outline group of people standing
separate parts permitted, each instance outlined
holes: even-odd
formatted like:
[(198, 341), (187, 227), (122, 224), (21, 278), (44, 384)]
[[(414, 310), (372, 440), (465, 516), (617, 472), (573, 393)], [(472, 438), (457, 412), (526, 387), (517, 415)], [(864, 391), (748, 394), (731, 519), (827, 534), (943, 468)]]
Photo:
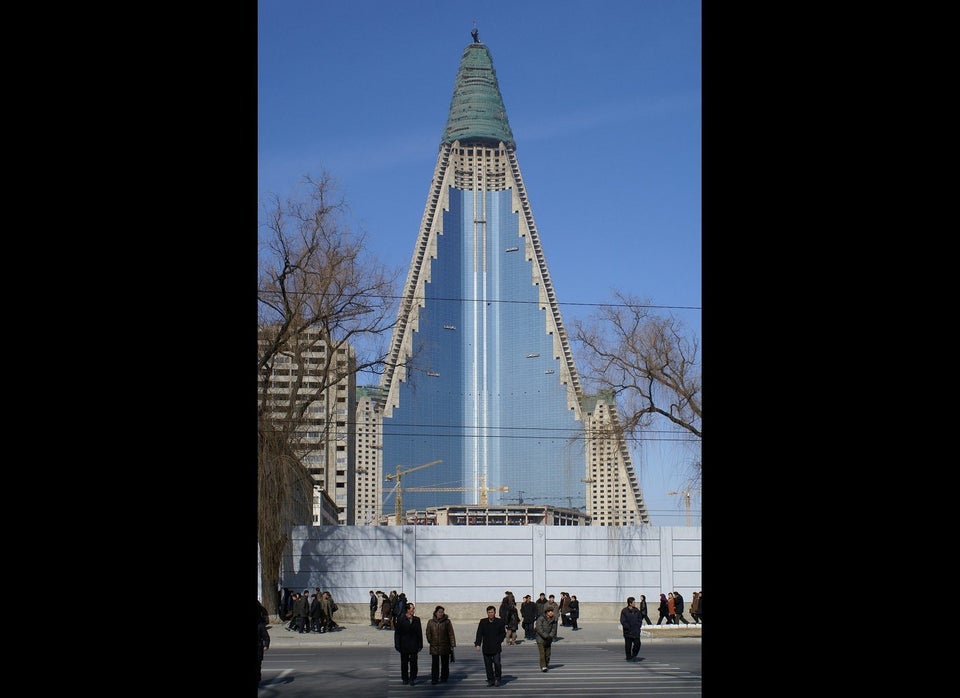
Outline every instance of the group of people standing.
[(547, 597), (545, 592), (541, 592), (537, 600), (533, 602), (531, 595), (525, 595), (520, 606), (520, 615), (524, 632), (524, 640), (536, 640), (535, 626), (537, 619), (543, 615), (547, 606), (552, 606), (557, 617), (563, 627), (571, 627), (573, 631), (579, 630), (578, 622), (579, 616), (579, 602), (576, 596), (562, 590), (560, 603), (556, 601), (555, 595), (551, 594)]
[(395, 630), (397, 623), (406, 611), (407, 600), (406, 594), (402, 592), (398, 594), (396, 590), (392, 590), (389, 595), (379, 589), (375, 592), (370, 590), (370, 618), (372, 627), (385, 630)]
[(322, 633), (335, 630), (340, 627), (333, 619), (333, 614), (339, 610), (329, 591), (323, 591), (317, 586), (315, 592), (311, 594), (306, 588), (303, 593), (293, 592), (285, 588), (280, 603), (280, 616), (283, 621), (289, 619), (289, 624), (285, 627), (289, 631), (303, 633), (315, 632)]

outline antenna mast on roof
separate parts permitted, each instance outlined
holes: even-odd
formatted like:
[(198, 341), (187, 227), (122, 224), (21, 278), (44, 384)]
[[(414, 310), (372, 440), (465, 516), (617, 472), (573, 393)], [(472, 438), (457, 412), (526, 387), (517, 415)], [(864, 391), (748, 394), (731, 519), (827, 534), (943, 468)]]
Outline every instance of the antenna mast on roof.
[(477, 26), (477, 20), (473, 18), (473, 28), (471, 34), (474, 43), (480, 43), (479, 38)]

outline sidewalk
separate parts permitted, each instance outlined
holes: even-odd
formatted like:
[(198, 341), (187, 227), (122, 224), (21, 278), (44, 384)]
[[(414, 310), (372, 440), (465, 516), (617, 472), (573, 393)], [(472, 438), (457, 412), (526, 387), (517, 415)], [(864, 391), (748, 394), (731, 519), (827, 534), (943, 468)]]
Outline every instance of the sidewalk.
[[(339, 630), (323, 633), (296, 633), (286, 629), (287, 621), (280, 625), (272, 622), (267, 628), (271, 638), (271, 649), (288, 647), (309, 648), (356, 646), (376, 646), (393, 648), (394, 632), (389, 630), (379, 630), (368, 624), (341, 623)], [(559, 626), (556, 642), (560, 644), (574, 644), (623, 643), (622, 630), (618, 622), (591, 622), (580, 625), (576, 633), (571, 628)], [(692, 623), (688, 626), (643, 626), (641, 643), (680, 642), (701, 643), (701, 626)], [(479, 620), (473, 621), (453, 620), (459, 650), (473, 652), (473, 642)], [(519, 632), (520, 640), (518, 646), (535, 645), (535, 641), (522, 641), (523, 633), (522, 628)], [(503, 644), (503, 652), (509, 652), (516, 648)], [(420, 618), (425, 628), (426, 619)]]

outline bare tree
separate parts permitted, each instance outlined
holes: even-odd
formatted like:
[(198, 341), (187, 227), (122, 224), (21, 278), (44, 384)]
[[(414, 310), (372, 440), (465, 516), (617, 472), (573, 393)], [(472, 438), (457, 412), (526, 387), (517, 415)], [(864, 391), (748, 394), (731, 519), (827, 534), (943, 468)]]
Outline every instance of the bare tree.
[[(336, 183), (325, 173), (318, 179), (305, 177), (306, 194), (282, 201), (275, 195), (265, 208), (260, 233), (258, 296), (258, 532), (262, 569), (263, 604), (276, 615), (275, 591), (278, 587), (281, 561), (292, 525), (312, 523), (312, 479), (300, 459), (307, 409), (356, 373), (382, 374), (387, 356), (388, 338), (396, 321), (395, 290), (399, 271), (389, 272), (368, 253), (363, 234), (351, 231), (344, 221), (348, 206), (336, 196)], [(270, 391), (278, 364), (289, 370), (283, 391)], [(331, 419), (309, 426), (327, 443), (331, 437)], [(311, 364), (306, 354), (322, 347), (326, 362)], [(353, 362), (337, 361), (341, 348), (350, 349)]]
[[(689, 436), (699, 450), (702, 417), (699, 343), (678, 318), (658, 316), (651, 312), (650, 303), (617, 291), (614, 304), (603, 306), (590, 319), (574, 321), (574, 341), (580, 348), (581, 376), (599, 390), (612, 392), (618, 404), (623, 434), (631, 434), (665, 421)], [(693, 472), (692, 481), (700, 481), (701, 459), (698, 453), (690, 464)]]

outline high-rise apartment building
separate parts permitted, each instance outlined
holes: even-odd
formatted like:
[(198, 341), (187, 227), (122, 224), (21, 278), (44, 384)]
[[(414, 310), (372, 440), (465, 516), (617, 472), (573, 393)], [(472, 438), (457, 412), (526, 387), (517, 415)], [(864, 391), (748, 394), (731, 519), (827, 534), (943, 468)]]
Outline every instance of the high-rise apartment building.
[[(490, 505), (506, 503), (522, 490), (539, 504), (583, 509), (600, 525), (649, 524), (649, 517), (625, 442), (611, 427), (617, 422), (613, 400), (584, 395), (519, 166), (515, 147), (489, 49), (476, 38), (463, 50), (447, 118), (391, 344), (391, 361), (382, 379), (382, 475), (439, 461), (406, 474), (400, 484), (405, 510), (452, 504), (478, 504), (483, 490)], [(397, 488), (385, 483), (381, 513), (390, 512), (389, 498)]]
[[(336, 506), (336, 523), (354, 524), (354, 485), (355, 442), (352, 423), (356, 409), (356, 361), (353, 347), (343, 344), (330, 351), (318, 332), (307, 331), (290, 338), (261, 373), (259, 400), (266, 403), (268, 414), (280, 430), (290, 423), (292, 431), (290, 445), (312, 478), (316, 491), (313, 497), (313, 525), (324, 525), (332, 518), (322, 495), (326, 495)], [(268, 342), (268, 338), (261, 334), (260, 343)]]
[(354, 518), (357, 525), (377, 525), (382, 512), (380, 484), (384, 476), (381, 463), (382, 441), (382, 390), (376, 386), (357, 386), (356, 391), (355, 426), (356, 482), (354, 508), (355, 514)]

